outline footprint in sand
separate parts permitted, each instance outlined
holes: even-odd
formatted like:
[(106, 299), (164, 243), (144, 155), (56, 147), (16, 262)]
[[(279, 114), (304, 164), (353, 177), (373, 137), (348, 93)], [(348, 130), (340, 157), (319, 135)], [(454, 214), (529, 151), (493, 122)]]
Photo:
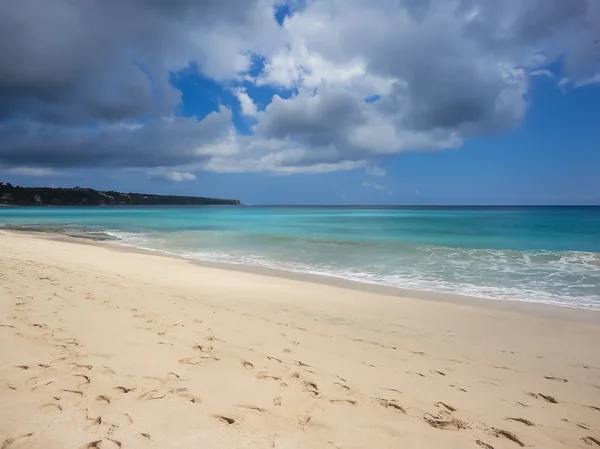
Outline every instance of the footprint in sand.
[(404, 414), (406, 414), (406, 410), (394, 399), (388, 399), (380, 398), (376, 401), (378, 401), (380, 405), (386, 408), (389, 408), (397, 412)]
[(83, 446), (81, 449), (118, 449), (122, 447), (122, 443), (117, 440), (109, 438), (93, 441)]
[(260, 413), (260, 414), (268, 412), (267, 411), (267, 410), (263, 408), (257, 406), (251, 405), (243, 404), (241, 405), (237, 405), (237, 407), (245, 409), (254, 411)]
[(209, 363), (219, 361), (220, 359), (216, 357), (207, 356), (203, 357), (196, 356), (194, 357), (181, 359), (178, 363), (182, 364), (195, 365), (205, 365)]
[(235, 423), (236, 422), (234, 418), (229, 417), (222, 415), (213, 415), (212, 414), (213, 418), (217, 419), (222, 422), (223, 422), (228, 425), (231, 425)]
[(200, 398), (187, 395), (181, 395), (189, 398), (189, 402), (196, 404), (198, 404), (202, 402), (202, 400)]
[(86, 386), (90, 384), (91, 382), (91, 380), (89, 376), (81, 374), (73, 374), (72, 376), (77, 378), (80, 380), (80, 384), (78, 386), (80, 389), (82, 386)]
[(293, 363), (297, 366), (304, 367), (311, 367), (311, 366), (307, 364), (300, 361), (296, 361)]
[(83, 396), (83, 392), (82, 392), (78, 390), (62, 389), (61, 391), (75, 395), (79, 396)]
[(304, 412), (297, 417), (297, 420), (300, 425), (306, 425), (311, 420), (311, 416), (308, 412)]
[(333, 386), (334, 385), (337, 386), (345, 390), (349, 391), (350, 389), (350, 387), (339, 382), (334, 382)]
[(136, 388), (128, 388), (121, 386), (116, 386), (118, 387), (114, 387), (113, 390), (119, 393), (126, 394), (133, 391), (136, 391)]
[(100, 395), (95, 398), (95, 400), (100, 404), (106, 404), (104, 405), (110, 404), (111, 400), (107, 396), (103, 395)]
[(558, 404), (558, 400), (552, 396), (551, 395), (547, 395), (540, 393), (537, 394), (530, 392), (527, 395), (537, 399), (541, 398), (547, 402), (554, 404)]
[(434, 415), (427, 413), (423, 418), (430, 426), (438, 429), (445, 430), (455, 430), (468, 429), (469, 427), (466, 423), (462, 421), (455, 418), (451, 418), (443, 416), (438, 415)]
[(315, 382), (307, 381), (303, 381), (304, 389), (304, 391), (308, 393), (312, 396), (315, 397), (319, 397), (320, 393), (317, 385)]
[(414, 351), (410, 350), (412, 351), (408, 351), (416, 355), (427, 356), (428, 356), (430, 355), (426, 353), (421, 351)]
[(399, 394), (403, 394), (402, 393), (400, 390), (393, 388), (379, 388), (382, 390), (394, 392)]
[(118, 426), (124, 426), (128, 425), (133, 424), (134, 421), (132, 417), (127, 413), (121, 413), (115, 417), (113, 421)]
[(101, 416), (99, 416), (95, 418), (89, 418), (88, 416), (87, 420), (90, 421), (86, 426), (86, 428), (96, 427), (101, 425), (103, 421)]
[(244, 368), (249, 369), (247, 370), (252, 370), (254, 367), (254, 365), (248, 361), (242, 360), (242, 362), (241, 362)]
[(256, 375), (257, 380), (258, 379), (262, 379), (261, 380), (267, 379), (274, 380), (281, 380), (281, 377), (267, 374), (268, 373), (261, 372)]
[(29, 434), (22, 435), (18, 437), (10, 438), (9, 438), (5, 440), (4, 441), (0, 447), (2, 449), (7, 449), (14, 445), (13, 444), (22, 442), (27, 439), (34, 435), (34, 433), (27, 433)]
[(533, 427), (536, 425), (532, 422), (524, 418), (516, 417), (518, 418), (511, 417), (507, 417), (504, 419), (512, 421), (519, 422), (528, 426)]
[(24, 384), (25, 386), (32, 385), (37, 385), (37, 380), (38, 380), (37, 376), (33, 376), (26, 380)]
[(591, 446), (596, 445), (600, 447), (600, 440), (590, 436), (586, 436), (588, 437), (583, 437), (582, 439), (587, 445)]
[(333, 404), (341, 404), (356, 405), (357, 403), (357, 401), (352, 399), (330, 399), (329, 402)]
[(492, 428), (492, 434), (498, 438), (502, 437), (507, 439), (520, 446), (520, 447), (524, 447), (525, 445), (516, 435), (511, 432), (501, 429)]
[(51, 403), (48, 403), (44, 404), (40, 407), (46, 410), (57, 411), (62, 411), (63, 409), (63, 407), (59, 404)]
[(207, 345), (195, 344), (192, 349), (202, 352), (207, 353), (209, 353), (213, 351), (213, 347), (209, 345)]
[(568, 381), (567, 379), (563, 378), (556, 377), (550, 376), (544, 376), (545, 379), (560, 382), (567, 383)]
[(159, 392), (159, 390), (154, 389), (141, 394), (138, 398), (139, 399), (144, 401), (151, 400), (163, 399), (167, 396), (167, 392)]
[(92, 370), (93, 366), (91, 365), (75, 363), (73, 363), (69, 364), (74, 366), (73, 370), (81, 370), (88, 371)]
[(435, 406), (440, 408), (442, 407), (446, 409), (451, 412), (455, 412), (457, 409), (454, 407), (443, 402), (438, 402), (434, 404)]

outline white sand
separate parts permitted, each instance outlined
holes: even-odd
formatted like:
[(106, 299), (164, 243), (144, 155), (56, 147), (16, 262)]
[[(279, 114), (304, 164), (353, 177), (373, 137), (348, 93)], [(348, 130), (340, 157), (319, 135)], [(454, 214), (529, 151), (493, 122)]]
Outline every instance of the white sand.
[(188, 261), (30, 235), (0, 232), (0, 449), (124, 448), (517, 448), (521, 445), (540, 448), (600, 448), (600, 313), (538, 306), (526, 309), (488, 301), (461, 304), (398, 297), (301, 281), (199, 266)]

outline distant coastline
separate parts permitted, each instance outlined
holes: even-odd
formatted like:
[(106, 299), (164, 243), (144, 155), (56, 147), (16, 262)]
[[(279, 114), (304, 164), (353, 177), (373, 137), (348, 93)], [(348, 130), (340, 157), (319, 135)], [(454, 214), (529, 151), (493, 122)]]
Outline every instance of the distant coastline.
[(72, 188), (26, 187), (14, 186), (9, 183), (0, 183), (0, 206), (95, 206), (116, 205), (133, 206), (174, 205), (178, 206), (189, 205), (226, 205), (230, 206), (241, 205), (241, 201), (234, 199), (229, 199), (189, 196), (162, 195), (139, 193), (125, 193), (114, 191), (102, 191), (89, 188), (76, 187)]

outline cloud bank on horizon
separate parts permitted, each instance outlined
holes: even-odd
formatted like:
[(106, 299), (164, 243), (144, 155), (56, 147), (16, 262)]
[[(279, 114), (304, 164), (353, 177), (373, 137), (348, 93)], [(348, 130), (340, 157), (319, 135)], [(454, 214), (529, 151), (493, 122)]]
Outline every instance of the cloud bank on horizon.
[[(600, 80), (600, 2), (593, 0), (368, 0), (171, 0), (105, 0), (101, 2), (23, 0), (0, 3), (0, 168), (36, 174), (81, 167), (144, 169), (154, 178), (175, 181), (193, 180), (197, 171), (232, 172), (311, 173), (365, 168), (376, 177), (386, 175), (376, 164), (395, 153), (458, 147), (465, 139), (510, 131), (520, 124), (526, 112), (528, 88), (536, 75), (554, 78), (557, 85), (571, 90)], [(181, 71), (195, 70), (230, 91), (249, 130), (241, 130), (234, 124), (232, 106), (223, 104), (203, 117), (180, 115), (182, 94), (171, 81)], [(259, 106), (252, 93), (260, 88), (271, 93), (269, 101)]]

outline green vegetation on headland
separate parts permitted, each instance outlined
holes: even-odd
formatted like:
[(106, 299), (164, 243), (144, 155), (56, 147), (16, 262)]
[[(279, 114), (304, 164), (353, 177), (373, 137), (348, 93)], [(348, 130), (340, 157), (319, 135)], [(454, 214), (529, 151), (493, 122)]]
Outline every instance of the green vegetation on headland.
[(14, 186), (9, 183), (0, 183), (0, 205), (31, 206), (89, 206), (112, 205), (234, 205), (241, 205), (240, 200), (201, 197), (164, 195), (133, 193), (124, 193), (113, 191), (101, 191), (88, 188), (77, 187), (73, 188), (27, 187)]

